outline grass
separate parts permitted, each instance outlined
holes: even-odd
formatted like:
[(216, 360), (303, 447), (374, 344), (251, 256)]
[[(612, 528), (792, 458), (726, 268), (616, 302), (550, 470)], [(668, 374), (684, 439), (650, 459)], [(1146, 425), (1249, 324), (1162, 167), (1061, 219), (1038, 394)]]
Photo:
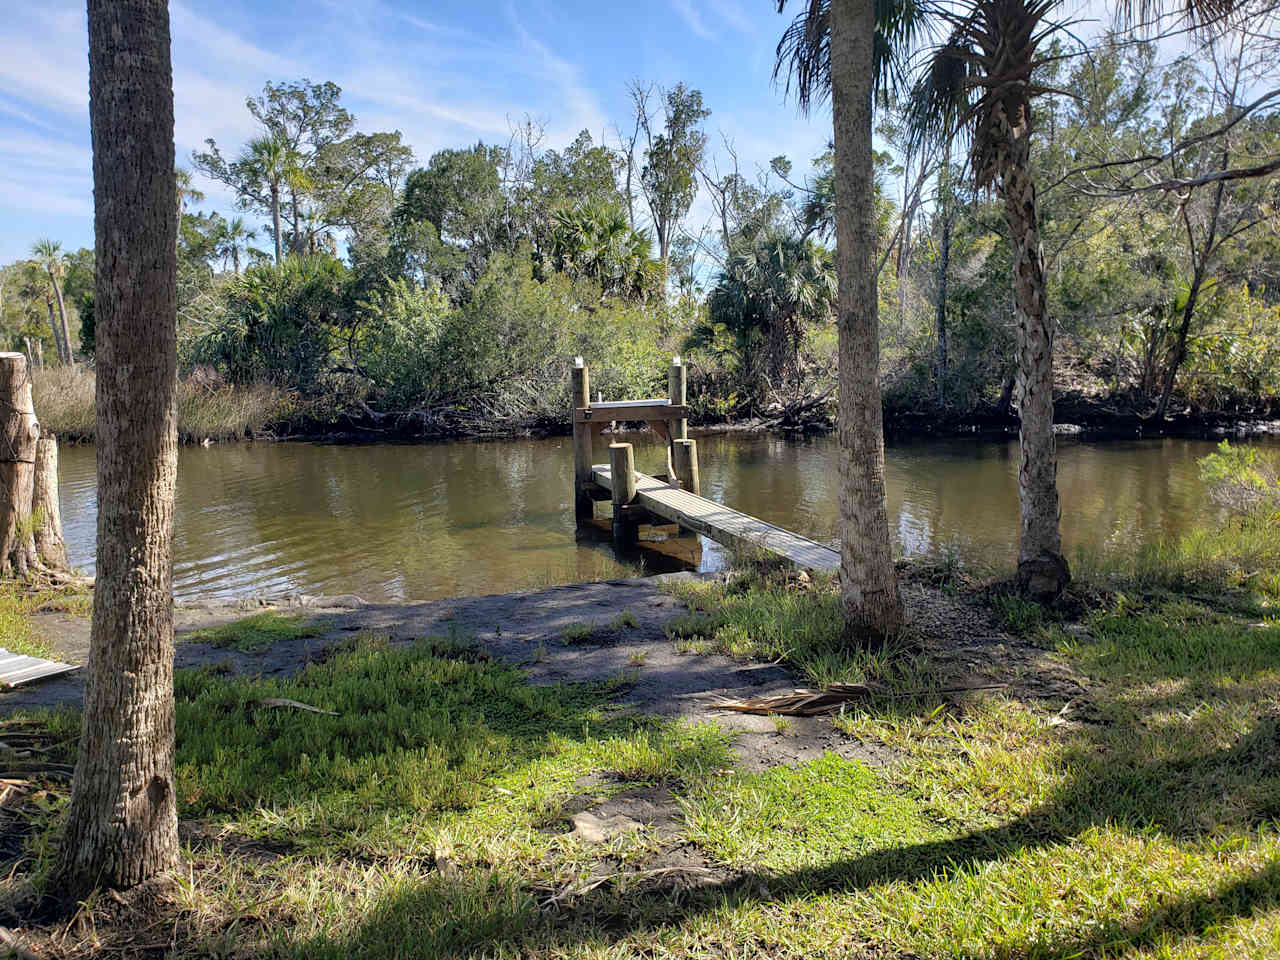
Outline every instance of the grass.
[(905, 683), (916, 677), (913, 661), (902, 645), (893, 645), (874, 655), (849, 650), (842, 640), (842, 614), (834, 575), (815, 574), (811, 581), (799, 581), (785, 568), (757, 567), (726, 582), (714, 580), (678, 581), (663, 587), (690, 607), (690, 613), (671, 620), (666, 627), (667, 635), (684, 651), (695, 653), (717, 652), (741, 660), (785, 662), (814, 683), (863, 682), (872, 678)]
[(567, 626), (562, 630), (562, 636), (566, 644), (584, 643), (590, 640), (597, 632), (597, 626), (586, 623), (575, 623)]
[(184, 635), (182, 639), (188, 642), (205, 642), (217, 647), (232, 649), (245, 653), (260, 652), (284, 641), (320, 636), (323, 632), (323, 625), (296, 615), (284, 615), (272, 612), (264, 612), (214, 627), (194, 631)]
[[(278, 389), (266, 384), (231, 386), (197, 370), (179, 380), (176, 400), (179, 438), (184, 442), (239, 439), (264, 429), (271, 423), (288, 415), (290, 399)], [(72, 441), (92, 441), (95, 430), (95, 373), (82, 365), (75, 368), (51, 367), (32, 373), (33, 402), (43, 430)]]
[(38, 631), (30, 618), (34, 613), (60, 611), (78, 615), (86, 615), (90, 612), (91, 596), (87, 591), (71, 588), (32, 588), (14, 581), (0, 582), (0, 647), (13, 653), (46, 658), (53, 655), (52, 645)]
[[(366, 638), (292, 679), (233, 679), (207, 671), (178, 675), (178, 781), (190, 869), (165, 928), (179, 931), (175, 956), (649, 958), (751, 957), (1006, 960), (1253, 958), (1280, 956), (1280, 625), (1273, 595), (1200, 581), (1183, 593), (1111, 581), (1082, 611), (1077, 630), (1060, 630), (1063, 614), (1005, 602), (991, 608), (1006, 630), (1044, 642), (1084, 679), (1087, 692), (1071, 704), (1022, 699), (1008, 692), (954, 701), (931, 696), (867, 702), (837, 718), (838, 727), (884, 759), (873, 764), (829, 753), (811, 762), (754, 773), (730, 768), (731, 741), (718, 727), (630, 716), (608, 708), (619, 684), (540, 686), (454, 642), (427, 640), (404, 649)], [(918, 684), (931, 668), (900, 650), (874, 656), (839, 651), (831, 623), (833, 582), (803, 585), (777, 572), (760, 579), (679, 588), (698, 610), (672, 626), (672, 637), (747, 657), (787, 660), (816, 680), (826, 676)], [(639, 830), (596, 848), (568, 834), (566, 818), (589, 797), (656, 783), (675, 792), (680, 825), (674, 838)], [(38, 881), (47, 867), (65, 794), (53, 790), (28, 848), (26, 874)], [(714, 870), (702, 886), (653, 875), (654, 859), (670, 848), (694, 852)], [(260, 706), (263, 697), (286, 697), (336, 712), (336, 717)], [(27, 718), (67, 732), (70, 720)], [(965, 602), (987, 604), (990, 595), (970, 592)]]

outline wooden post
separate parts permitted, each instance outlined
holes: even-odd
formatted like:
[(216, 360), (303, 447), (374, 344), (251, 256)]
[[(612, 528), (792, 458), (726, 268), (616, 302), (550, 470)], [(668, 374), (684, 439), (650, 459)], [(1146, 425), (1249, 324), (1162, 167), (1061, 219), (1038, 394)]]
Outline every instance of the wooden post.
[(69, 566), (60, 515), (58, 488), (58, 455), (56, 437), (51, 434), (38, 440), (36, 451), (32, 514), (40, 514), (42, 521), (35, 531), (35, 546), (38, 557), (46, 566), (59, 570), (67, 570)]
[[(669, 402), (673, 405), (683, 406), (686, 404), (687, 388), (686, 369), (677, 354), (673, 359), (669, 372)], [(673, 440), (686, 439), (688, 435), (687, 430), (687, 420), (671, 421), (670, 429)]]
[(578, 419), (576, 410), (590, 406), (590, 392), (589, 371), (582, 358), (577, 357), (572, 372), (572, 420), (574, 452), (574, 499), (576, 520), (580, 522), (593, 520), (595, 515), (594, 501), (589, 494), (593, 453), (591, 425)]
[(679, 481), (681, 488), (700, 496), (700, 477), (697, 453), (696, 440), (686, 439), (673, 439), (673, 464), (674, 476)]
[(610, 463), (612, 479), (612, 501), (613, 511), (612, 530), (615, 543), (622, 545), (633, 543), (636, 539), (637, 525), (628, 513), (629, 506), (636, 499), (637, 489), (634, 465), (634, 453), (632, 443), (611, 443), (609, 447)]
[(20, 352), (0, 353), (0, 441), (0, 571), (8, 576), (26, 576), (35, 558), (35, 549), (30, 520), (32, 508), (36, 450), (39, 431), (32, 404), (32, 389), (25, 356)]

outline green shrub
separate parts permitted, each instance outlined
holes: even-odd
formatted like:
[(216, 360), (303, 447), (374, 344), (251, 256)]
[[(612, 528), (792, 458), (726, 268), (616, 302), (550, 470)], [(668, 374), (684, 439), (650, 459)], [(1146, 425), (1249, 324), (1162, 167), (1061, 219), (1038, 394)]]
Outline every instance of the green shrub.
[(1201, 476), (1208, 486), (1211, 499), (1234, 514), (1269, 521), (1280, 521), (1280, 455), (1253, 447), (1234, 447), (1226, 439), (1219, 445), (1218, 452), (1199, 460)]

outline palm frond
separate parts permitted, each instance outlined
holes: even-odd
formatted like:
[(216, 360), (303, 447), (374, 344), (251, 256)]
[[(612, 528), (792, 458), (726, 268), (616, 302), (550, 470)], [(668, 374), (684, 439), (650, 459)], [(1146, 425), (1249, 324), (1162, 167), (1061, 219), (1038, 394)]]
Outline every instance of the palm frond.
[[(794, 96), (801, 111), (806, 114), (829, 98), (831, 88), (830, 65), (830, 0), (806, 0), (805, 6), (784, 32), (777, 47), (773, 78), (775, 85), (785, 81), (785, 95)], [(921, 34), (928, 30), (934, 10), (933, 0), (874, 0), (876, 29), (873, 45), (874, 90), (878, 96), (888, 89), (898, 89), (906, 86), (908, 59)], [(784, 11), (787, 0), (778, 0), (778, 12)]]

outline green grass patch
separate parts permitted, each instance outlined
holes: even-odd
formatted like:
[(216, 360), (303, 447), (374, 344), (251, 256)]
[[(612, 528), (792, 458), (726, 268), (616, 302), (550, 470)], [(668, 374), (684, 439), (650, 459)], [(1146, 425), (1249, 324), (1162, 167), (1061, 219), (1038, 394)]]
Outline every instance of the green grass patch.
[(562, 636), (566, 644), (584, 643), (590, 640), (597, 632), (598, 628), (594, 625), (583, 623), (574, 623), (562, 629)]
[(871, 679), (900, 683), (919, 680), (917, 666), (902, 644), (892, 644), (884, 650), (873, 653), (849, 648), (842, 638), (843, 618), (836, 580), (833, 575), (816, 575), (810, 583), (798, 583), (787, 569), (754, 568), (730, 577), (728, 581), (679, 581), (663, 587), (690, 607), (690, 613), (670, 620), (665, 631), (684, 650), (692, 652), (718, 652), (737, 659), (786, 662), (813, 683), (862, 682)]
[(323, 625), (297, 615), (285, 615), (272, 612), (265, 612), (240, 619), (215, 627), (198, 630), (185, 634), (182, 639), (191, 642), (205, 642), (217, 647), (232, 649), (245, 653), (254, 653), (264, 651), (281, 642), (319, 636), (323, 634)]
[(68, 587), (35, 589), (15, 581), (0, 582), (0, 647), (16, 654), (47, 658), (54, 655), (52, 644), (40, 634), (31, 618), (36, 612), (60, 612), (72, 616), (90, 616), (93, 596), (89, 590)]

